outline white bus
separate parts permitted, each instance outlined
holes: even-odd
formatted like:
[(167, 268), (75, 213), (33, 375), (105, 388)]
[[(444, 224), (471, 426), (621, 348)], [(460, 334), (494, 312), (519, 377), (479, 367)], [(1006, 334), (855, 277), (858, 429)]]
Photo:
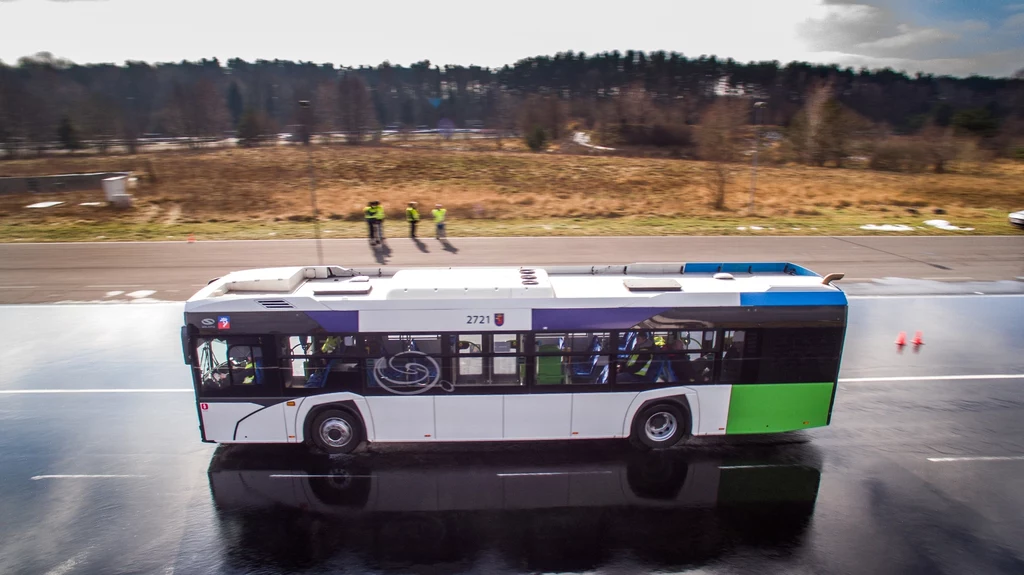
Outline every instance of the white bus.
[(192, 366), (202, 441), (221, 443), (306, 443), (329, 453), (348, 453), (364, 442), (425, 442), (628, 438), (640, 448), (665, 449), (690, 436), (782, 432), (828, 425), (834, 400), (847, 314), (846, 295), (831, 283), (839, 274), (822, 277), (791, 263), (639, 264), (611, 266), (375, 269), (350, 269), (328, 266), (259, 269), (235, 272), (213, 281), (186, 302), (182, 339), (186, 363)]

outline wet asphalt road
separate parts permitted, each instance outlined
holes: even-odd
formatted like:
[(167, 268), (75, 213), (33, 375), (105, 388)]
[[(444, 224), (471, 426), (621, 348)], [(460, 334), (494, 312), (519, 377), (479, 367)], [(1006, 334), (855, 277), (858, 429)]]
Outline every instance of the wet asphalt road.
[[(1024, 296), (852, 299), (840, 390), (831, 427), (772, 439), (704, 440), (662, 456), (638, 456), (616, 442), (496, 446), (389, 447), (338, 460), (311, 457), (293, 448), (218, 448), (199, 442), (195, 407), (178, 341), (181, 304), (1, 307), (0, 339), (0, 573), (416, 573), (653, 572), (750, 573), (1024, 573)], [(923, 331), (925, 346), (897, 353), (892, 343), (897, 331)], [(14, 390), (154, 389), (130, 393), (12, 393)], [(965, 379), (896, 379), (959, 376)]]

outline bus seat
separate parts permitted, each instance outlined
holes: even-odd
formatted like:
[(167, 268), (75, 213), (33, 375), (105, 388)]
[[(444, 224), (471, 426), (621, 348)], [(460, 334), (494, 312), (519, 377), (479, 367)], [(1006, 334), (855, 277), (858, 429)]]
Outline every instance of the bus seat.
[(331, 359), (324, 368), (318, 369), (309, 375), (305, 385), (302, 387), (311, 388), (321, 388), (325, 386), (331, 369), (336, 360)]
[[(536, 359), (536, 383), (541, 385), (558, 384), (563, 383), (564, 376), (563, 369), (563, 358), (560, 356), (538, 356)], [(538, 345), (538, 352), (545, 353), (557, 353), (561, 351), (560, 346), (552, 344)]]
[(663, 358), (654, 357), (651, 364), (646, 373), (640, 380), (642, 383), (653, 383), (657, 381), (663, 370), (666, 363)]

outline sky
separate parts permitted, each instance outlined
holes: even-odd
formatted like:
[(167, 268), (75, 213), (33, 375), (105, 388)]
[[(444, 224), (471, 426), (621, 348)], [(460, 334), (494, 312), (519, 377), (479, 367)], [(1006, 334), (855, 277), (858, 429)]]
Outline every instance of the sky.
[(126, 60), (173, 62), (205, 58), (286, 59), (348, 66), (375, 65), (387, 60), (401, 66), (428, 59), (432, 63), (499, 67), (527, 57), (571, 50), (591, 54), (610, 50), (676, 51), (690, 57), (710, 55), (742, 61), (760, 60), (801, 61), (941, 74), (1007, 76), (1024, 67), (1024, 0), (635, 0), (624, 2), (561, 0), (421, 0), (417, 1), (295, 0), (272, 2), (253, 0), (0, 0), (0, 60), (12, 65), (19, 57), (45, 51), (78, 63), (122, 63)]

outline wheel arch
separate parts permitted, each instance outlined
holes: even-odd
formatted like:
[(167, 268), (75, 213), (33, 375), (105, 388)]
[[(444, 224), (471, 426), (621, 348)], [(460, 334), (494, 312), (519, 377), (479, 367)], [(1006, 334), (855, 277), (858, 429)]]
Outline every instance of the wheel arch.
[(351, 399), (339, 399), (341, 400), (329, 401), (315, 405), (305, 412), (301, 427), (302, 436), (298, 441), (305, 442), (310, 436), (312, 423), (319, 414), (325, 411), (332, 410), (339, 410), (347, 412), (355, 417), (358, 421), (362, 428), (362, 435), (365, 441), (370, 441), (369, 434), (371, 429), (355, 401)]
[(681, 409), (686, 419), (683, 429), (685, 433), (684, 437), (692, 436), (696, 427), (696, 422), (690, 402), (696, 400), (696, 395), (692, 392), (679, 391), (671, 394), (648, 397), (637, 397), (634, 401), (627, 413), (623, 425), (623, 437), (627, 438), (631, 437), (636, 415), (650, 406), (661, 404), (668, 404), (673, 405)]

